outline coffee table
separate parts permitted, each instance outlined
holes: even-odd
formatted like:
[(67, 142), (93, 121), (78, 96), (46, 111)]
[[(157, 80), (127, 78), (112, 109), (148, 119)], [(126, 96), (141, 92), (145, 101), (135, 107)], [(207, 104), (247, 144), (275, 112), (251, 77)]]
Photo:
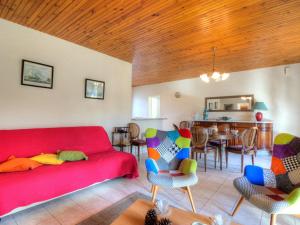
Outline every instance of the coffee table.
[[(128, 208), (116, 219), (114, 221), (111, 225), (142, 225), (144, 224), (144, 220), (146, 213), (149, 209), (153, 208), (153, 203), (149, 201), (141, 199), (138, 199)], [(171, 213), (168, 217), (173, 223), (171, 224), (176, 225), (191, 225), (192, 223), (193, 222), (198, 221), (205, 224), (211, 224), (209, 218), (205, 216), (182, 210), (177, 208), (171, 207)]]

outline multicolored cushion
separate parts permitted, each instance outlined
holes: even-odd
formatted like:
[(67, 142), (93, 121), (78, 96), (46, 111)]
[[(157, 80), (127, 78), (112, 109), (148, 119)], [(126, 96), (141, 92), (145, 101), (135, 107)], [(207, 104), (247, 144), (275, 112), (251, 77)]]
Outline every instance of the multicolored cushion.
[(183, 129), (171, 131), (164, 131), (148, 128), (145, 133), (148, 150), (148, 158), (145, 162), (148, 174), (148, 180), (152, 183), (158, 185), (170, 187), (180, 187), (189, 186), (197, 183), (198, 179), (196, 173), (197, 164), (195, 160), (188, 159), (190, 154), (190, 150), (191, 134), (188, 129)]
[(275, 139), (271, 166), (271, 170), (265, 169), (255, 166), (246, 166), (244, 176), (234, 180), (234, 185), (239, 192), (254, 205), (269, 213), (294, 214), (300, 214), (300, 138), (294, 136), (289, 134), (284, 133), (278, 135)]

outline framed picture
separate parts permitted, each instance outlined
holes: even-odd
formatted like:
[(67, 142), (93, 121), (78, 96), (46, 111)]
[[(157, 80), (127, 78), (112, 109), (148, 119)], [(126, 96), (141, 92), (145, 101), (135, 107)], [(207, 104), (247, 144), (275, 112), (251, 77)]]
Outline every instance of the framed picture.
[(52, 66), (39, 63), (26, 60), (22, 60), (22, 67), (21, 84), (24, 85), (52, 89), (53, 87), (53, 75), (54, 67)]
[(104, 99), (105, 86), (105, 82), (101, 81), (93, 80), (89, 79), (85, 79), (85, 98), (98, 99)]

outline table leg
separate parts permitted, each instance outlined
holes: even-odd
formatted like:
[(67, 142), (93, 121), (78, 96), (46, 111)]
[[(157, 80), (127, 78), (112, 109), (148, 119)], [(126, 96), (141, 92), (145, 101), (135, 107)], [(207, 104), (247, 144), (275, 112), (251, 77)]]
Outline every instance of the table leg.
[(220, 170), (222, 170), (222, 143), (221, 142), (219, 146), (219, 150), (220, 164)]

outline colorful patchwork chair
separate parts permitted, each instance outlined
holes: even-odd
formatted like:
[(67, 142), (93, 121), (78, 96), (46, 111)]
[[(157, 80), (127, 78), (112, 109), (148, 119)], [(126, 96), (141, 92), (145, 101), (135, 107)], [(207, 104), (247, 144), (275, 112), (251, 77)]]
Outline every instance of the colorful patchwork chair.
[(246, 166), (243, 177), (238, 178), (234, 180), (234, 186), (239, 191), (242, 196), (232, 214), (233, 216), (237, 211), (244, 198), (254, 205), (268, 213), (271, 214), (271, 219), (270, 224), (272, 225), (276, 224), (276, 214), (300, 214), (300, 138), (285, 133), (281, 133), (275, 138), (273, 150), (271, 169), (266, 169), (256, 166)]
[(182, 129), (171, 131), (161, 131), (156, 129), (148, 128), (145, 133), (148, 150), (148, 157), (145, 162), (147, 170), (147, 176), (148, 180), (152, 185), (152, 201), (154, 203), (159, 186), (170, 188), (181, 188), (187, 192), (192, 206), (193, 212), (196, 212), (195, 207), (190, 189), (190, 186), (196, 184), (198, 180), (196, 173), (197, 163), (195, 160), (189, 159), (190, 152), (191, 132), (187, 129)]

